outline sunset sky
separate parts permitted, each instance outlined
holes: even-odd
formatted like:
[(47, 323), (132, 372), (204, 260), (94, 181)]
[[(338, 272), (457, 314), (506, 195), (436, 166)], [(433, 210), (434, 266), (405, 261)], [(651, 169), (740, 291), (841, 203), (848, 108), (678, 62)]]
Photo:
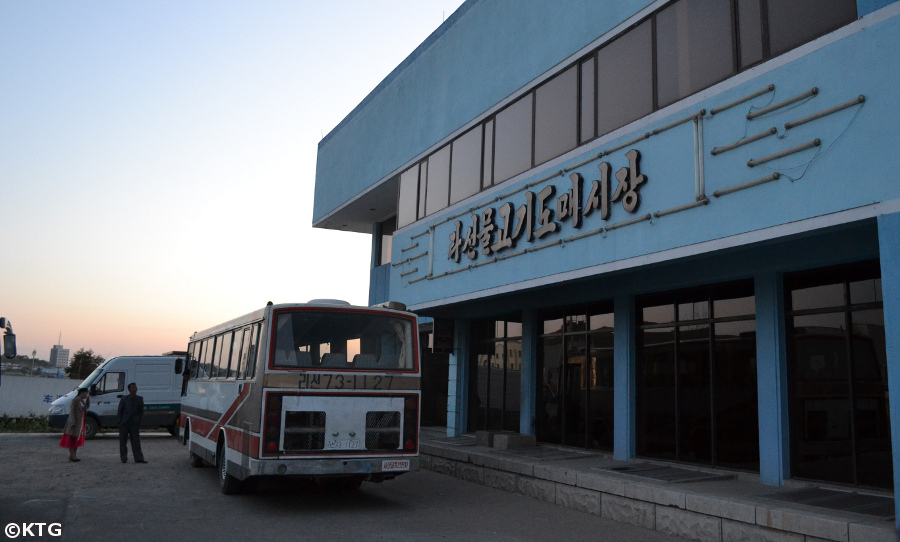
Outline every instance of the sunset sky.
[(72, 353), (83, 347), (105, 357), (183, 350), (192, 333), (265, 306), (266, 302), (305, 302), (314, 298), (338, 298), (365, 305), (368, 293), (369, 236), (311, 228), (317, 143), (461, 4), (463, 0), (207, 1), (50, 1), (0, 0), (0, 263), (0, 314), (12, 322), (20, 354), (46, 359), (59, 336)]

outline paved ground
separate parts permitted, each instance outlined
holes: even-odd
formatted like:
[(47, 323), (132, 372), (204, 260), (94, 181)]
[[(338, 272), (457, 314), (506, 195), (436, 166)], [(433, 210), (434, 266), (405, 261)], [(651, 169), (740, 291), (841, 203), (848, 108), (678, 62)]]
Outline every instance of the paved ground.
[[(17, 539), (32, 539), (21, 534), (22, 524), (32, 524), (31, 531), (35, 536), (41, 528), (44, 540), (218, 540), (398, 540), (545, 541), (618, 540), (658, 542), (679, 540), (657, 532), (612, 522), (592, 515), (427, 471), (418, 471), (381, 484), (366, 483), (354, 494), (323, 494), (291, 484), (265, 483), (252, 495), (225, 496), (219, 493), (213, 468), (190, 468), (185, 449), (167, 434), (144, 434), (142, 443), (148, 464), (120, 463), (116, 435), (103, 435), (80, 450), (81, 463), (69, 463), (66, 450), (58, 448), (59, 435), (22, 435), (0, 434), (0, 526)], [(48, 526), (37, 527), (37, 523), (59, 523), (60, 537), (48, 536)]]

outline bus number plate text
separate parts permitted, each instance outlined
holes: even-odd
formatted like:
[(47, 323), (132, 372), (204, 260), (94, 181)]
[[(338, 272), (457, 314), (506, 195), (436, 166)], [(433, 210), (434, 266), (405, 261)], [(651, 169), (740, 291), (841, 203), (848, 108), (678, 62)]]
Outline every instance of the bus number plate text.
[(410, 460), (384, 460), (382, 466), (382, 472), (401, 471), (408, 471), (410, 468)]
[(356, 450), (360, 448), (360, 439), (346, 440), (340, 440), (332, 439), (330, 440), (326, 440), (325, 449), (332, 450)]

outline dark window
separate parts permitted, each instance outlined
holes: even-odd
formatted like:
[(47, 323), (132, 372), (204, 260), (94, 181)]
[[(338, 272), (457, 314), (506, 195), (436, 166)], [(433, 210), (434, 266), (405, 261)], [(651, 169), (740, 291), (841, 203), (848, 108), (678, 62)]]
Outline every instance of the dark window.
[(470, 428), (480, 430), (496, 430), (519, 431), (520, 426), (522, 342), (521, 335), (521, 324), (517, 322), (487, 320), (475, 323), (473, 327), (473, 335), (475, 351), (472, 362), (474, 369), (471, 373), (469, 420)]
[(785, 288), (789, 342), (789, 380), (791, 423), (791, 471), (795, 477), (889, 489), (893, 487), (885, 334), (879, 262), (866, 263), (793, 274), (785, 277)]
[(450, 182), (450, 205), (458, 202), (478, 192), (481, 188), (482, 129), (480, 125), (476, 128), (471, 130), (457, 139), (452, 144), (452, 166)]
[(428, 173), (426, 188), (426, 197), (425, 212), (427, 216), (448, 206), (450, 175), (450, 153), (451, 147), (448, 145), (429, 156), (427, 165)]
[(483, 188), (487, 188), (493, 184), (493, 127), (494, 125), (493, 120), (489, 120), (484, 123), (483, 156)]
[(771, 55), (778, 55), (853, 21), (857, 18), (856, 0), (768, 0), (767, 5)]
[(393, 217), (385, 221), (379, 223), (378, 232), (379, 237), (378, 248), (379, 258), (376, 264), (379, 266), (391, 263), (392, 238), (397, 226), (396, 219), (397, 218)]
[(737, 8), (740, 60), (740, 68), (744, 69), (761, 61), (767, 55), (764, 46), (763, 32), (764, 24), (761, 2), (765, 0), (738, 0)]
[(530, 168), (532, 164), (532, 146), (531, 142), (532, 134), (533, 101), (531, 92), (496, 115), (494, 126), (494, 182), (498, 183), (508, 179)]
[(648, 20), (613, 41), (598, 51), (597, 64), (597, 134), (602, 135), (653, 112), (653, 66), (652, 29), (651, 21)]
[(613, 316), (611, 307), (603, 305), (584, 309), (565, 310), (546, 315), (543, 321), (543, 332), (540, 342), (536, 423), (537, 436), (542, 441), (582, 447), (611, 450), (613, 445), (613, 367)]
[(208, 338), (203, 341), (202, 353), (201, 370), (200, 378), (207, 379), (213, 375), (213, 357), (212, 353), (215, 343), (215, 338)]
[(594, 55), (587, 60), (580, 63), (580, 114), (579, 143), (583, 143), (592, 139), (596, 136), (596, 102), (595, 89), (596, 83), (595, 60)]
[(670, 460), (755, 471), (759, 469), (757, 389), (753, 285), (750, 281), (645, 297), (639, 303), (640, 316), (637, 364), (637, 451), (639, 455)]
[(229, 366), (233, 344), (233, 332), (230, 331), (219, 337), (219, 347), (217, 347), (218, 353), (216, 361), (216, 378), (227, 378), (233, 376), (233, 374), (229, 372)]
[(578, 143), (578, 73), (576, 68), (572, 67), (537, 88), (535, 92), (535, 140), (534, 163), (539, 164), (545, 162), (575, 148)]
[(726, 78), (734, 72), (732, 46), (732, 23), (730, 2), (719, 0), (681, 0), (656, 14), (656, 39), (658, 98), (658, 107), (663, 107)]
[(402, 173), (400, 176), (400, 181), (397, 222), (399, 227), (403, 227), (416, 221), (420, 217), (417, 212), (418, 208), (419, 186), (419, 164), (416, 165)]
[(422, 161), (420, 166), (402, 174), (397, 225), (402, 227), (527, 170), (563, 154), (592, 139), (608, 133), (757, 64), (818, 37), (857, 19), (856, 0), (680, 0), (669, 3), (543, 84), (516, 99), (504, 109)]
[(247, 359), (244, 377), (249, 380), (254, 379), (257, 362), (258, 352), (258, 343), (261, 325), (258, 323), (251, 325), (250, 338), (250, 347), (248, 351)]

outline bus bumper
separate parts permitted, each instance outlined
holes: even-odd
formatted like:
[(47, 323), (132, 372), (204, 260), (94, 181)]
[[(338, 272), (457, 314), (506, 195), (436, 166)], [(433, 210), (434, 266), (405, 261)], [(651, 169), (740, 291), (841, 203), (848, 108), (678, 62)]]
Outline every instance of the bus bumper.
[(283, 460), (277, 459), (251, 460), (249, 467), (246, 471), (248, 476), (283, 476), (306, 477), (339, 476), (363, 476), (367, 479), (378, 480), (392, 478), (402, 473), (418, 470), (419, 466), (419, 456), (400, 456), (398, 457), (364, 458), (344, 458), (326, 459), (318, 458), (307, 460), (292, 458)]

